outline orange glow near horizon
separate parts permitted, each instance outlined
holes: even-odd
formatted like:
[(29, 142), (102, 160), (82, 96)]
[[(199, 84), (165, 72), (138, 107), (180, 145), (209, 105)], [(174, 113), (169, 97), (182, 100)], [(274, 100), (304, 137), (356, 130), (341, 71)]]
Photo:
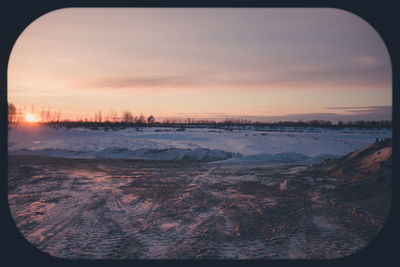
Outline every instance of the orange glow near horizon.
[(220, 8), (216, 9), (176, 8), (67, 8), (53, 11), (42, 16), (31, 23), (18, 38), (11, 52), (8, 67), (8, 101), (18, 109), (19, 119), (27, 123), (63, 120), (93, 120), (97, 112), (102, 111), (102, 120), (122, 116), (123, 111), (130, 111), (135, 116), (153, 116), (158, 120), (165, 118), (193, 118), (222, 119), (236, 117), (258, 120), (285, 120), (289, 117), (296, 119), (341, 119), (366, 120), (391, 118), (392, 93), (392, 76), (390, 56), (382, 39), (370, 25), (357, 16), (342, 10), (327, 8), (270, 8), (242, 9)]
[(26, 122), (33, 123), (37, 122), (37, 120), (33, 114), (28, 114), (30, 113), (26, 114), (24, 118)]

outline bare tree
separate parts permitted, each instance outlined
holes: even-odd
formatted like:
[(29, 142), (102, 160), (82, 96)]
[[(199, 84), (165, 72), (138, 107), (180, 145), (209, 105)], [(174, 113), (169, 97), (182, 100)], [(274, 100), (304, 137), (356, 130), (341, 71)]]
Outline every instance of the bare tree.
[(102, 113), (100, 109), (99, 111), (95, 113), (94, 117), (94, 121), (96, 122), (100, 122), (101, 124), (102, 120)]
[(154, 116), (152, 115), (150, 115), (147, 119), (148, 124), (154, 124), (155, 120)]
[(118, 116), (116, 112), (112, 110), (109, 112), (108, 118), (109, 116), (109, 120), (113, 122), (117, 122), (118, 120)]
[(41, 111), (40, 109), (39, 115), (42, 122), (45, 122), (46, 116), (46, 112), (43, 108)]
[(123, 111), (122, 114), (122, 118), (123, 122), (132, 123), (134, 120), (132, 113), (129, 111)]
[(142, 114), (141, 113), (137, 121), (139, 124), (144, 124), (145, 122), (145, 116)]
[(8, 106), (8, 122), (11, 123), (16, 122), (17, 110), (15, 106), (13, 105), (15, 104), (10, 103)]
[(102, 114), (101, 110), (99, 110), (98, 113), (98, 118), (99, 122), (102, 122), (103, 117)]
[(48, 122), (51, 120), (51, 113), (49, 107), (45, 114), (45, 121)]
[(56, 113), (56, 120), (57, 122), (61, 121), (61, 112), (58, 110)]
[(23, 115), (24, 113), (21, 108), (17, 108), (15, 119), (15, 122), (18, 123), (22, 121), (23, 119)]
[(110, 122), (110, 118), (108, 114), (107, 113), (104, 117), (104, 122)]

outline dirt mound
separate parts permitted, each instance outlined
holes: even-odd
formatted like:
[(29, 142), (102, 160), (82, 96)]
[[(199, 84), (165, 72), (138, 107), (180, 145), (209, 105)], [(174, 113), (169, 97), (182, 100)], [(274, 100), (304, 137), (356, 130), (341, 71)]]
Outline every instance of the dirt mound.
[(352, 182), (369, 180), (378, 181), (386, 181), (390, 179), (392, 174), (392, 139), (387, 139), (379, 140), (377, 139), (375, 143), (369, 146), (350, 153), (340, 158), (336, 159), (328, 160), (320, 164), (314, 165), (313, 169), (318, 171), (327, 173), (338, 178), (342, 178)]

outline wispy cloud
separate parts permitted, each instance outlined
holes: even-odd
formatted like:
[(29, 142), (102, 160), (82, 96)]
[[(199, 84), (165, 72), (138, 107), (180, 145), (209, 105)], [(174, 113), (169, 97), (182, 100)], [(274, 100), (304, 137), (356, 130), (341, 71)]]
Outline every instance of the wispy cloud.
[(184, 115), (197, 116), (212, 115), (227, 115), (227, 113), (213, 112), (207, 112), (191, 113), (187, 113), (179, 112), (181, 113), (177, 113), (177, 115)]
[(368, 56), (358, 56), (360, 57), (355, 57), (352, 61), (354, 67), (361, 68), (367, 69), (377, 67), (379, 64), (378, 60), (376, 58)]
[(390, 108), (391, 110), (392, 106), (354, 106), (352, 107), (328, 107), (325, 109), (333, 109), (344, 110), (361, 109), (385, 109)]
[(347, 112), (355, 114), (374, 114), (372, 113), (379, 114), (391, 114), (392, 110), (392, 106), (355, 106), (353, 107), (329, 107), (326, 109), (334, 110), (338, 110)]
[(302, 68), (298, 67), (272, 68), (249, 69), (231, 69), (228, 67), (224, 70), (211, 68), (207, 70), (202, 69), (189, 71), (174, 70), (167, 74), (151, 74), (149, 69), (146, 74), (141, 74), (91, 77), (81, 80), (76, 84), (77, 88), (100, 89), (107, 89), (132, 90), (144, 88), (177, 88), (194, 89), (199, 88), (202, 90), (206, 88), (212, 88), (213, 90), (242, 88), (243, 89), (280, 89), (285, 88), (293, 90), (312, 89), (322, 90), (331, 88), (347, 90), (354, 88), (370, 88), (377, 90), (390, 88), (390, 73), (378, 70), (373, 74), (367, 74), (363, 71), (357, 70), (350, 72), (346, 66), (331, 66), (323, 64), (313, 64), (315, 65)]
[(83, 84), (89, 87), (101, 89), (101, 88), (112, 89), (121, 89), (147, 87), (166, 87), (188, 85), (193, 85), (194, 83), (190, 77), (182, 77), (170, 75), (150, 75), (145, 76), (140, 76), (126, 77), (122, 76), (116, 77), (105, 77), (98, 79), (94, 81), (88, 81)]

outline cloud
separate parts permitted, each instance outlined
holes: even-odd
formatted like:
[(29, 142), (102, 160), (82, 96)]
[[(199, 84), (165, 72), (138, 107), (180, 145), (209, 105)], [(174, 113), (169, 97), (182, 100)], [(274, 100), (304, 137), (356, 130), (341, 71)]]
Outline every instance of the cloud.
[(190, 85), (194, 82), (187, 77), (183, 77), (168, 75), (153, 75), (151, 76), (122, 77), (106, 77), (92, 81), (86, 82), (87, 86), (95, 88), (120, 89), (129, 88), (152, 87), (161, 87), (168, 86), (166, 87), (175, 86)]
[(226, 73), (209, 71), (178, 71), (178, 70), (171, 74), (156, 74), (122, 75), (95, 77), (86, 78), (78, 83), (79, 87), (85, 86), (84, 87), (92, 89), (121, 89), (126, 90), (146, 88), (164, 88), (168, 89), (173, 88), (180, 88), (184, 87), (185, 89), (208, 86), (223, 85), (235, 84), (235, 83), (248, 85), (250, 83), (246, 81), (241, 81)]
[(378, 66), (378, 62), (376, 58), (367, 56), (358, 56), (360, 57), (355, 57), (352, 61), (354, 67), (366, 69), (373, 68), (377, 66)]
[(182, 88), (187, 89), (204, 88), (208, 87), (214, 90), (242, 88), (251, 90), (280, 89), (284, 88), (300, 90), (305, 89), (313, 89), (322, 90), (326, 88), (333, 88), (347, 90), (353, 88), (372, 88), (376, 89), (390, 87), (390, 80), (387, 74), (383, 75), (378, 70), (374, 73), (367, 73), (363, 71), (350, 72), (344, 67), (320, 65), (317, 66), (301, 68), (302, 67), (293, 68), (293, 66), (288, 68), (266, 69), (251, 70), (237, 69), (217, 70), (211, 69), (207, 71), (201, 70), (185, 71), (176, 71), (169, 74), (157, 74), (129, 75), (94, 77), (81, 81), (76, 85), (80, 88), (85, 87), (91, 89), (113, 89), (130, 90), (146, 88)]
[(355, 114), (391, 114), (392, 112), (392, 106), (357, 106), (353, 107), (329, 107), (325, 109), (335, 110), (339, 110)]
[(328, 107), (325, 109), (338, 109), (343, 110), (360, 109), (381, 109), (390, 108), (393, 106), (355, 106), (353, 107)]
[(176, 114), (179, 115), (183, 115), (192, 116), (196, 116), (213, 115), (226, 115), (226, 113), (214, 112), (204, 112), (192, 113), (188, 113), (180, 112)]

